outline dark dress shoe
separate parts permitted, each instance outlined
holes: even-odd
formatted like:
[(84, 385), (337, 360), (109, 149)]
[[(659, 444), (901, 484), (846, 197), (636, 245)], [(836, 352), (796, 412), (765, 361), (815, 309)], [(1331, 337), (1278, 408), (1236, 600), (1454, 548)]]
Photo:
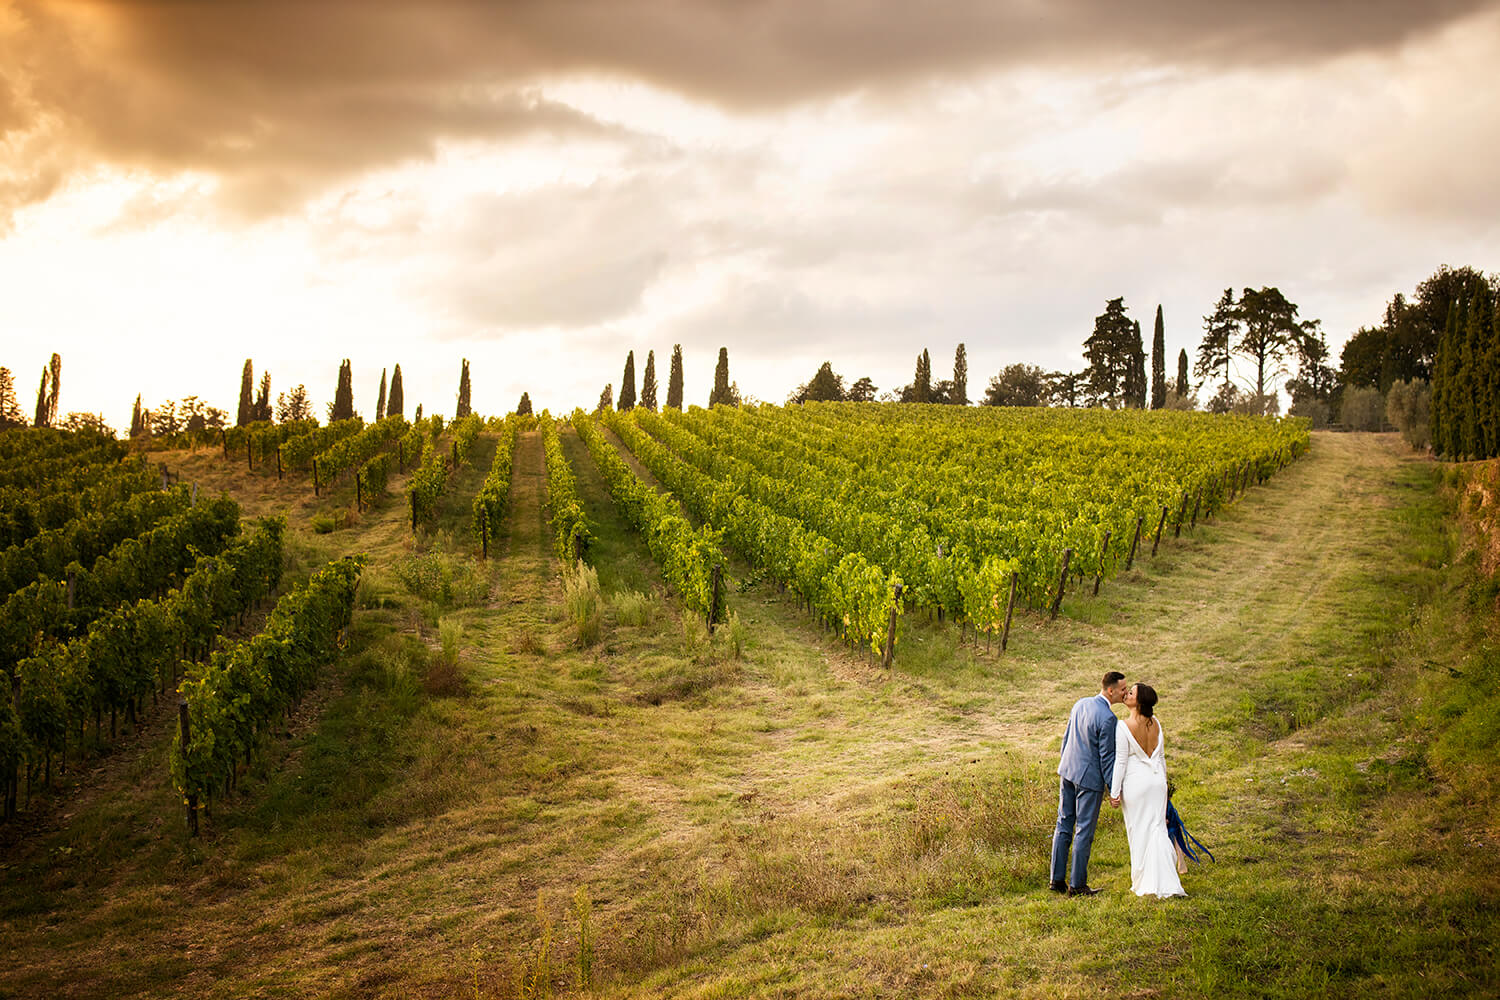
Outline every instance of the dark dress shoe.
[(1065, 894), (1068, 890), (1066, 883), (1062, 881), (1051, 881), (1049, 885), (1050, 891), (1061, 894)]
[(1069, 886), (1066, 891), (1067, 896), (1091, 896), (1100, 893), (1102, 889), (1091, 888), (1087, 886), (1081, 887), (1075, 887)]

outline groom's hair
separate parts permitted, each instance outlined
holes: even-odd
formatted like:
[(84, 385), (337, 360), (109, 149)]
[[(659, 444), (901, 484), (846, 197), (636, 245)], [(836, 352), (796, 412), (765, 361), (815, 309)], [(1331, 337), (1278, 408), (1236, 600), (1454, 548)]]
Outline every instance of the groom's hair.
[(1101, 687), (1105, 689), (1109, 688), (1126, 678), (1122, 672), (1112, 670), (1105, 673), (1102, 680)]

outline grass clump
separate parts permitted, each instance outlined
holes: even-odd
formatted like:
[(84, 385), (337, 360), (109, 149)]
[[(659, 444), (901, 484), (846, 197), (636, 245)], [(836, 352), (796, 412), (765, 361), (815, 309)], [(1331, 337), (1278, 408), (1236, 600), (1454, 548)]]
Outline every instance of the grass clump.
[(603, 601), (596, 570), (588, 565), (581, 562), (563, 572), (565, 621), (573, 636), (573, 643), (580, 648), (592, 646), (600, 640), (602, 632), (602, 611)]
[(637, 627), (647, 626), (655, 622), (659, 609), (653, 597), (639, 591), (631, 590), (616, 594), (613, 600), (617, 622), (621, 625)]
[(431, 696), (450, 697), (462, 694), (465, 689), (464, 679), (460, 668), (460, 641), (462, 637), (462, 626), (448, 617), (439, 621), (439, 633), (440, 647), (428, 657), (422, 687)]

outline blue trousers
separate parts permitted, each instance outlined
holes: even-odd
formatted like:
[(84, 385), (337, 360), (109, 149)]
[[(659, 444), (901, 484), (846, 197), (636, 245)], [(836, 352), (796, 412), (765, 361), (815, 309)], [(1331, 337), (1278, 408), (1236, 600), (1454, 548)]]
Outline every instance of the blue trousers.
[[(1067, 881), (1072, 887), (1081, 889), (1087, 885), (1087, 870), (1092, 843), (1103, 798), (1102, 790), (1088, 789), (1061, 778), (1057, 824), (1053, 841), (1051, 868), (1051, 880), (1055, 882)], [(1066, 879), (1069, 848), (1071, 844), (1072, 851), (1071, 879)]]

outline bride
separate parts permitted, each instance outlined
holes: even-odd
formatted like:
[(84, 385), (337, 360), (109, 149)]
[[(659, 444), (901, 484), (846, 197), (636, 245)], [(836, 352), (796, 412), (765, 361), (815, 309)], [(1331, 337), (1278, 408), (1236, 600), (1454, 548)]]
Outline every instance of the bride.
[(1131, 859), (1132, 891), (1139, 895), (1154, 895), (1162, 898), (1185, 895), (1175, 867), (1175, 855), (1166, 824), (1168, 789), (1164, 760), (1164, 737), (1159, 723), (1153, 715), (1158, 696), (1152, 687), (1138, 683), (1126, 691), (1124, 703), (1130, 710), (1129, 716), (1117, 723), (1115, 764), (1110, 793), (1111, 805), (1123, 808)]

